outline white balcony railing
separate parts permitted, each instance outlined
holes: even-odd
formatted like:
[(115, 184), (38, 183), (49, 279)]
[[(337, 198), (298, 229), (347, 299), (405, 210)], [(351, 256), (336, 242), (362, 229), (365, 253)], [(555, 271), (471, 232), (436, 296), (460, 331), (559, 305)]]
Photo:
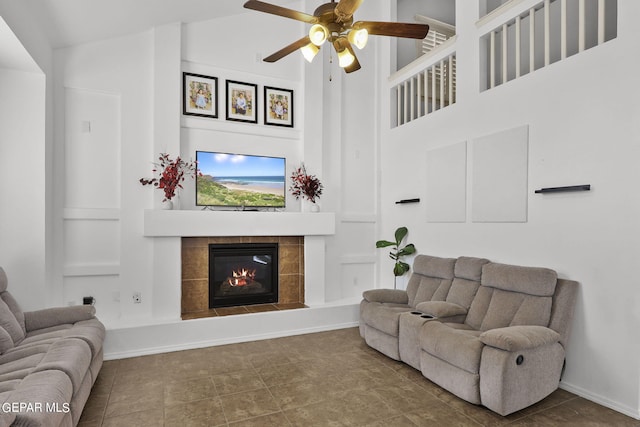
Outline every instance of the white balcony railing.
[(455, 36), (435, 48), (430, 52), (420, 57), (389, 77), (389, 84), (392, 95), (395, 94), (395, 102), (391, 102), (396, 111), (395, 118), (395, 125), (399, 126), (456, 103), (456, 63)]
[(490, 89), (526, 74), (613, 39), (617, 37), (617, 0), (564, 0), (520, 1), (512, 0), (479, 21), (477, 26), (492, 25), (491, 29), (481, 36), (481, 54), (487, 58), (480, 64), (486, 64), (486, 69), (481, 69), (481, 75), (486, 75), (486, 81), (482, 89)]

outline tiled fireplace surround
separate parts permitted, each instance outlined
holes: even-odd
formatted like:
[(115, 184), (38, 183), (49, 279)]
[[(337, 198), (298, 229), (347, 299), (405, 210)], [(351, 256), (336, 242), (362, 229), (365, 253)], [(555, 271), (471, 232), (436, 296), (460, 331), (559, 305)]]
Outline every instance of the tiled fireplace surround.
[(195, 314), (208, 312), (209, 293), (208, 270), (209, 244), (260, 243), (278, 243), (279, 247), (279, 292), (278, 305), (304, 305), (304, 236), (239, 236), (217, 237), (211, 237), (182, 237), (181, 241), (182, 251), (181, 259), (182, 267), (181, 287), (182, 291), (181, 310), (183, 317), (188, 317)]

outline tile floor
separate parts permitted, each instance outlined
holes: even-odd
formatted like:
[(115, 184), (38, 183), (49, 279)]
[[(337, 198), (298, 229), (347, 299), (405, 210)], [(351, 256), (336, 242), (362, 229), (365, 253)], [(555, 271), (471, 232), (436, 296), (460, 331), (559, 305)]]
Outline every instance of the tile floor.
[(79, 427), (116, 426), (138, 427), (155, 426), (181, 427), (194, 426), (446, 426), (593, 426), (640, 427), (640, 422), (562, 390), (558, 390), (538, 404), (507, 417), (502, 417), (484, 408), (466, 403), (425, 379), (414, 369), (384, 356), (366, 346), (355, 328), (327, 332), (104, 362), (105, 363), (81, 417)]

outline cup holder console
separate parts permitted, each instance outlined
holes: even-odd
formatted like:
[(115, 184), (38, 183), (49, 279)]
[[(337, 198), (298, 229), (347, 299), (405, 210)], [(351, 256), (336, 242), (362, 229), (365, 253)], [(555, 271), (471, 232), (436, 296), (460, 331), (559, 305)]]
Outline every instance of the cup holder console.
[(418, 311), (411, 311), (410, 313), (413, 315), (419, 315), (421, 318), (426, 319), (432, 319), (436, 318), (434, 315), (428, 314)]

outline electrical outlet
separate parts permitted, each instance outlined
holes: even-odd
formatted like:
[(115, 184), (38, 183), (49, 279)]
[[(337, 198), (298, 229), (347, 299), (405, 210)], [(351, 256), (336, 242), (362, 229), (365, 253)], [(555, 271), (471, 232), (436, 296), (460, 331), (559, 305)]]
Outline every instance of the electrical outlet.
[(133, 295), (133, 302), (137, 304), (141, 303), (141, 293), (139, 292), (134, 292)]

